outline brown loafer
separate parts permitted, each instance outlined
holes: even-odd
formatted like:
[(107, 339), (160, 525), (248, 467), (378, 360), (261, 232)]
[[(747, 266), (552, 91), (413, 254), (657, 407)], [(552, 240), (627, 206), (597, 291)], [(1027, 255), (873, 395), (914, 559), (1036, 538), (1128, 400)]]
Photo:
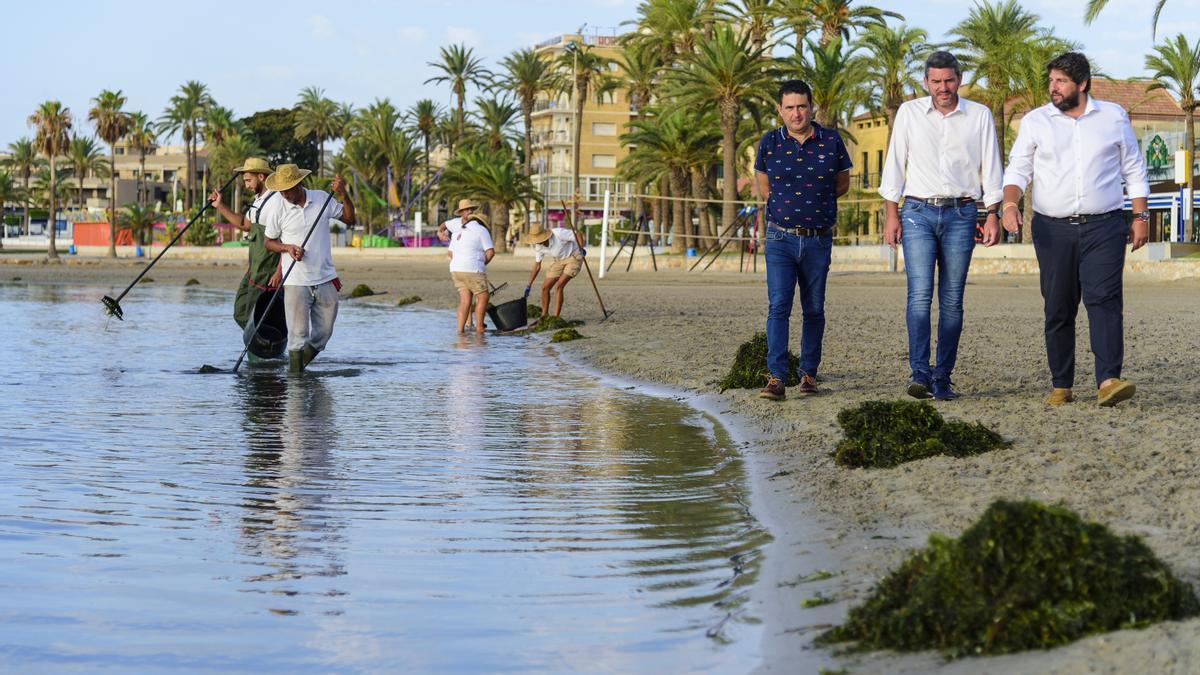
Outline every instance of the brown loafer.
[(1059, 406), (1074, 401), (1073, 393), (1071, 388), (1053, 388), (1044, 402), (1050, 406)]
[(1104, 383), (1098, 390), (1098, 405), (1102, 407), (1111, 407), (1122, 401), (1128, 400), (1133, 397), (1136, 391), (1136, 386), (1132, 382), (1116, 378), (1111, 378)]
[(802, 395), (814, 395), (818, 393), (818, 391), (815, 380), (812, 376), (806, 374), (801, 377), (801, 381), (798, 387), (798, 392)]
[(762, 398), (777, 401), (781, 401), (786, 399), (785, 387), (783, 383), (779, 378), (769, 377), (767, 384), (760, 392), (759, 397)]

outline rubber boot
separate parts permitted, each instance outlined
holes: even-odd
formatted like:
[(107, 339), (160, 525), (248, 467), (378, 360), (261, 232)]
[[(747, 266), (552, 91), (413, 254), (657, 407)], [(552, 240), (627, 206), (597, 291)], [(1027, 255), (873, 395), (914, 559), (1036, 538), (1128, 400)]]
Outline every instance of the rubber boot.
[(315, 358), (319, 352), (312, 346), (306, 343), (300, 353), (300, 364), (301, 370), (305, 369), (309, 363), (311, 363)]
[(304, 363), (301, 350), (289, 350), (288, 355), (289, 368), (288, 369), (290, 374), (297, 374), (303, 371), (305, 363)]

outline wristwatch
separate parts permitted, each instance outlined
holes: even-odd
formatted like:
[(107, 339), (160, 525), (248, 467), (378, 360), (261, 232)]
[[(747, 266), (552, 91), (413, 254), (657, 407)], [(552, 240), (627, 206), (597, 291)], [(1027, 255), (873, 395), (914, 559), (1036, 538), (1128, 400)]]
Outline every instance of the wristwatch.
[(998, 209), (993, 207), (994, 208), (990, 208), (986, 209), (986, 214), (989, 216), (995, 215), (999, 216), (999, 211)]
[(1148, 222), (1150, 218), (1150, 211), (1142, 211), (1140, 212), (1134, 212), (1133, 216), (1135, 220), (1143, 220)]

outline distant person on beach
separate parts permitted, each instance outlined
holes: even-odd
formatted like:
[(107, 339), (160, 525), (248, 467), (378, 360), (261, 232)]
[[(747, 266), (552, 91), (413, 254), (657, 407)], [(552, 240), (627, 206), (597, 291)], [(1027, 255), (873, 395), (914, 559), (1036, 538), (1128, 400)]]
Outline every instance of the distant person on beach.
[[(267, 189), (279, 192), (281, 197), (266, 206), (262, 216), (268, 250), (288, 255), (294, 262), (284, 282), (284, 306), (288, 331), (289, 372), (301, 372), (325, 347), (332, 334), (338, 310), (338, 293), (340, 286), (333, 263), (329, 220), (336, 218), (349, 225), (356, 224), (355, 209), (346, 192), (344, 182), (339, 176), (332, 179), (331, 190), (336, 199), (327, 200), (329, 193), (304, 188), (302, 182), (312, 171), (299, 169), (295, 164), (283, 164), (265, 180)], [(305, 245), (301, 247), (311, 227), (312, 233)]]
[[(1051, 102), (1028, 113), (1022, 120), (1005, 175), (1002, 214), (1004, 228), (1011, 233), (1021, 230), (1020, 200), (1032, 177), (1033, 217), (1031, 227), (1044, 302), (1045, 342), (1053, 387), (1045, 402), (1052, 407), (1073, 401), (1077, 309), (1081, 298), (1087, 311), (1099, 406), (1112, 406), (1135, 395), (1135, 384), (1121, 378), (1123, 362), (1123, 272), (1127, 242), (1135, 251), (1147, 243), (1149, 222), (1147, 170), (1126, 111), (1119, 105), (1091, 97), (1091, 69), (1086, 55), (1069, 51), (1052, 60), (1046, 67)], [(1134, 214), (1131, 224), (1126, 221), (1122, 206), (1127, 193)]]
[[(945, 400), (957, 398), (951, 380), (963, 325), (963, 296), (974, 247), (980, 198), (987, 211), (982, 244), (991, 247), (1000, 240), (998, 209), (1002, 194), (1002, 166), (992, 113), (987, 107), (958, 96), (963, 72), (954, 54), (937, 50), (926, 59), (924, 85), (930, 95), (903, 103), (897, 111), (879, 189), (885, 203), (884, 242), (893, 248), (903, 245), (907, 290), (906, 318), (910, 375), (906, 393), (915, 398)], [(930, 369), (931, 307), (936, 272), (939, 311), (936, 360)]]
[(449, 267), (452, 279), (460, 297), (457, 313), (457, 334), (465, 334), (467, 321), (471, 314), (471, 303), (475, 303), (474, 313), (475, 331), (482, 334), (485, 327), (484, 320), (490, 296), (486, 274), (486, 266), (495, 256), (494, 246), (486, 221), (482, 215), (472, 214), (465, 217), (461, 226), (451, 230), (451, 236), (448, 252), (450, 260)]
[(261, 293), (277, 289), (283, 274), (280, 254), (266, 249), (262, 215), (264, 206), (278, 194), (268, 190), (265, 184), (267, 176), (273, 172), (266, 160), (259, 158), (247, 158), (242, 166), (234, 171), (241, 172), (245, 191), (255, 197), (244, 213), (238, 214), (229, 209), (223, 202), (220, 192), (214, 189), (210, 196), (210, 202), (225, 220), (241, 231), (249, 233), (244, 239), (248, 244), (249, 269), (240, 284), (235, 298), (234, 319), (243, 329), (254, 320), (254, 308)]
[(465, 219), (476, 212), (480, 205), (472, 199), (459, 199), (455, 213), (456, 217), (439, 224), (437, 236), (442, 243), (450, 243), (451, 235), (462, 229)]
[(777, 94), (777, 111), (784, 125), (767, 133), (759, 142), (755, 164), (757, 192), (766, 196), (766, 258), (769, 307), (766, 324), (768, 381), (759, 396), (778, 401), (786, 399), (784, 383), (788, 375), (789, 322), (798, 285), (803, 315), (801, 345), (799, 394), (817, 394), (816, 377), (820, 362), (825, 321), (824, 306), (838, 198), (848, 192), (852, 162), (839, 133), (813, 122), (812, 88), (801, 80), (784, 81)]
[[(542, 268), (542, 261), (549, 256), (550, 260), (541, 289), (541, 300), (544, 313), (560, 316), (564, 300), (565, 286), (581, 271), (584, 252), (582, 235), (578, 231), (574, 231), (560, 225), (549, 230), (538, 228), (530, 231), (524, 242), (533, 246), (535, 259), (525, 292), (527, 298)], [(554, 310), (550, 310), (551, 294), (552, 290), (556, 292)]]

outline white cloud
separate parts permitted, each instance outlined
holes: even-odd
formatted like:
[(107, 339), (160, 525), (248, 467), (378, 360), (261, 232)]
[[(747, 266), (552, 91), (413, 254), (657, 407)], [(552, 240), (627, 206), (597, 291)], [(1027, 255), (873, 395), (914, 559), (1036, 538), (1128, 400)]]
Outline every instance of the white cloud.
[(306, 20), (311, 30), (311, 34), (314, 39), (321, 40), (332, 38), (335, 34), (335, 30), (333, 22), (327, 17), (320, 15), (308, 16)]
[(410, 42), (424, 42), (427, 36), (427, 32), (424, 28), (417, 26), (406, 26), (398, 29), (398, 35), (400, 39)]
[(446, 38), (452, 44), (457, 44), (462, 43), (468, 46), (477, 46), (479, 42), (477, 33), (474, 29), (454, 26), (448, 26), (446, 30)]

